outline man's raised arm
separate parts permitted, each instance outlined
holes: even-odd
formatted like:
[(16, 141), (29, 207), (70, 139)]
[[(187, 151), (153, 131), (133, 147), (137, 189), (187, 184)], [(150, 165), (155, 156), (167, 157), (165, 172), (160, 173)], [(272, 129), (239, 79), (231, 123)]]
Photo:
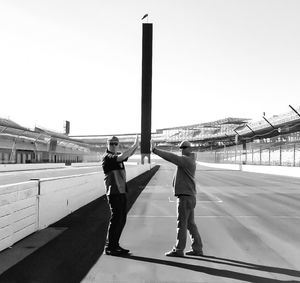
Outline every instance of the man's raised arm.
[(183, 161), (182, 157), (181, 157), (176, 154), (163, 150), (158, 149), (155, 147), (155, 143), (152, 141), (151, 140), (151, 145), (152, 151), (153, 153), (170, 162), (176, 165), (182, 166), (183, 165)]
[(135, 141), (133, 145), (128, 149), (119, 155), (118, 154), (117, 161), (120, 162), (126, 160), (128, 158), (133, 155), (135, 151), (138, 147), (139, 143), (139, 139), (138, 134), (135, 139)]

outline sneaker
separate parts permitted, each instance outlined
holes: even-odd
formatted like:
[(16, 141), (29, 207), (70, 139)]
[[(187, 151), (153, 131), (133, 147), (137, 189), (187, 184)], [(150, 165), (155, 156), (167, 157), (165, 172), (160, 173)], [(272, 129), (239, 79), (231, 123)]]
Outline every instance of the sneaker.
[(202, 251), (197, 251), (191, 250), (185, 253), (186, 255), (197, 256), (203, 256), (203, 251), (201, 250)]
[(184, 257), (184, 253), (181, 251), (177, 251), (173, 249), (174, 250), (168, 251), (170, 252), (165, 253), (165, 256), (172, 257)]

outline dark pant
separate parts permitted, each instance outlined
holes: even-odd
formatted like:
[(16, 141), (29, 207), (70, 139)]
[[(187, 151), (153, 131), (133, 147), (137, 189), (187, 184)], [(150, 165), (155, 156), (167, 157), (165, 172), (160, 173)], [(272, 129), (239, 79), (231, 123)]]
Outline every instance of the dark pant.
[(192, 243), (192, 249), (197, 252), (202, 251), (202, 241), (195, 222), (194, 217), (194, 210), (196, 206), (196, 196), (191, 196), (182, 195), (178, 196), (177, 203), (177, 233), (176, 250), (181, 252), (185, 249), (186, 245), (187, 235), (187, 229), (189, 232), (191, 237)]
[(124, 227), (126, 222), (127, 214), (127, 199), (126, 194), (113, 194), (107, 196), (108, 201), (111, 211), (111, 215), (110, 224), (108, 230), (108, 242), (107, 247), (110, 248), (115, 248), (119, 247), (119, 240)]

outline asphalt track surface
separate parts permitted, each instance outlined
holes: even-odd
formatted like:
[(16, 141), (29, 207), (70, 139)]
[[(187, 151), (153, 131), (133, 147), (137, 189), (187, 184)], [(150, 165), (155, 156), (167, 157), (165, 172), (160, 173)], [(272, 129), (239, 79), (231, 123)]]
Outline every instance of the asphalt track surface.
[(300, 178), (294, 178), (235, 171), (215, 169), (198, 166), (196, 176), (198, 189), (196, 214), (196, 220), (204, 245), (204, 257), (169, 258), (164, 256), (165, 252), (170, 250), (175, 243), (176, 229), (176, 200), (172, 194), (171, 182), (174, 166), (158, 160), (161, 166), (155, 174), (156, 168), (129, 182), (129, 212), (127, 222), (121, 240), (121, 245), (131, 250), (132, 254), (127, 257), (118, 257), (103, 255), (103, 251), (110, 212), (105, 198), (101, 198), (60, 221), (53, 226), (67, 228), (64, 232), (1, 275), (0, 282), (102, 282), (106, 283), (117, 282), (139, 283), (158, 282), (252, 282), (300, 282)]

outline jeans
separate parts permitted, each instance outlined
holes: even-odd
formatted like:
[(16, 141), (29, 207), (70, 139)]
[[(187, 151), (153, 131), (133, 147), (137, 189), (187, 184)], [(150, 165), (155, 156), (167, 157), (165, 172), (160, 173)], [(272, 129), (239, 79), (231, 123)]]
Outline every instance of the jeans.
[(176, 251), (183, 252), (186, 246), (187, 234), (187, 230), (189, 231), (192, 243), (192, 249), (197, 252), (202, 250), (202, 241), (195, 222), (194, 217), (194, 210), (196, 206), (196, 196), (179, 195), (177, 199), (177, 239), (175, 247)]
[(107, 247), (111, 248), (111, 249), (120, 247), (119, 246), (119, 240), (127, 219), (127, 199), (126, 194), (112, 194), (107, 196), (107, 197), (111, 212), (110, 225), (109, 223), (108, 234), (108, 242)]

